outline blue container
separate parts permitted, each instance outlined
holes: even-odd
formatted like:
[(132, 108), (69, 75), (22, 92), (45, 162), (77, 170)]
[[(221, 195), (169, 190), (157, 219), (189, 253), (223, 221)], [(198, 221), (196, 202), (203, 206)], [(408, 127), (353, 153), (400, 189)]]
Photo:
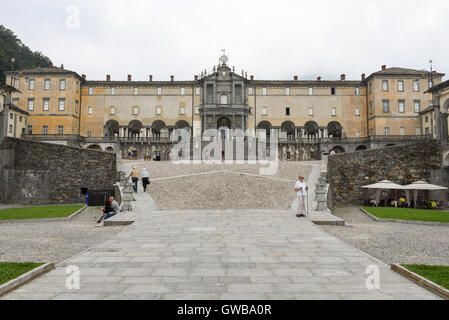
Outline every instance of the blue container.
[(89, 198), (89, 194), (87, 192), (85, 195), (85, 202), (87, 206), (89, 202), (88, 203)]

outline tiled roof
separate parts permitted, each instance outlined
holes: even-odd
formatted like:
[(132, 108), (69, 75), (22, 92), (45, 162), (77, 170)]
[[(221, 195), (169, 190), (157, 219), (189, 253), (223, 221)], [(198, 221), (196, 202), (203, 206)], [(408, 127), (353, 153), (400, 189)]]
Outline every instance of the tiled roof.
[[(369, 79), (375, 76), (407, 76), (426, 77), (430, 76), (430, 72), (426, 70), (418, 70), (405, 68), (395, 67), (391, 67), (393, 68), (388, 68), (384, 70), (381, 70), (370, 75), (367, 79)], [(442, 77), (445, 75), (444, 74), (433, 71), (433, 75)]]
[[(72, 75), (80, 79), (81, 80), (83, 80), (81, 76), (77, 73), (73, 71), (65, 69), (58, 67), (36, 67), (38, 68), (27, 69), (14, 71), (14, 73), (17, 73), (25, 75), (33, 75), (37, 74), (42, 75), (53, 74), (68, 75)], [(11, 74), (11, 70), (4, 73), (7, 74)]]

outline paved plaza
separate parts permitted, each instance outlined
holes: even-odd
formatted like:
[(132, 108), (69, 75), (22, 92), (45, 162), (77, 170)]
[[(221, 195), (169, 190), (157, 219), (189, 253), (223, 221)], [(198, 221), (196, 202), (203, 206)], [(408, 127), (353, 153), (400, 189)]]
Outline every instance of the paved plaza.
[[(164, 210), (159, 205), (149, 194), (137, 193), (135, 211), (129, 215), (135, 222), (116, 236), (58, 265), (56, 269), (7, 295), (3, 299), (239, 299), (243, 300), (260, 299), (439, 299), (434, 295), (390, 270), (387, 265), (327, 233), (307, 219), (298, 219), (287, 208), (272, 209), (270, 200), (266, 202), (257, 198), (263, 205), (250, 209), (231, 204), (232, 198), (243, 192), (232, 193), (227, 209), (218, 210), (215, 203), (209, 208), (205, 207), (205, 203), (191, 208), (187, 205), (180, 207), (182, 200), (175, 191), (172, 195), (174, 208), (169, 209), (169, 201), (161, 198)], [(309, 164), (307, 169), (296, 163), (296, 167), (283, 168), (275, 178), (286, 180), (288, 188), (293, 188), (288, 178), (295, 179), (297, 172), (303, 170), (312, 181), (318, 164)], [(176, 167), (164, 174), (161, 168), (152, 175), (156, 181), (150, 187), (157, 185), (157, 179), (189, 174), (204, 174), (204, 170)], [(80, 268), (80, 288), (73, 290), (66, 289), (66, 267), (73, 265)], [(380, 289), (368, 289), (366, 283), (369, 276), (367, 269), (380, 271)], [(259, 189), (270, 179), (253, 176), (250, 184)], [(295, 196), (290, 194), (284, 198), (291, 202)], [(242, 171), (243, 167), (225, 169)], [(235, 203), (243, 203), (237, 197)], [(153, 168), (145, 164), (151, 172)], [(197, 180), (200, 185), (204, 180)]]

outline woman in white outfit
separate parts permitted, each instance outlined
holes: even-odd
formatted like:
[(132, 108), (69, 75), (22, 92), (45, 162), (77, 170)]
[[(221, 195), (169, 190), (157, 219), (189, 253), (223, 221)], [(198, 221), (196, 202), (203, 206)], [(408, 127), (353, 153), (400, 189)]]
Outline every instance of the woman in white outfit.
[(297, 200), (298, 204), (297, 213), (296, 217), (306, 217), (305, 203), (307, 195), (308, 189), (308, 187), (304, 181), (304, 177), (300, 175), (298, 183), (297, 181), (295, 187), (295, 191), (297, 194)]

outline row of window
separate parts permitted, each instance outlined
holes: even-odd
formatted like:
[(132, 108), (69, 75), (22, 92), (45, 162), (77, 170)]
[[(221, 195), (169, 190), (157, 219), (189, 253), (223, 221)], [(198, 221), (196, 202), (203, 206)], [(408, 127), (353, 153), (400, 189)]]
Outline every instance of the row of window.
[[(66, 90), (67, 88), (67, 80), (65, 79), (60, 79), (59, 82), (59, 90)], [(44, 79), (44, 90), (51, 90), (51, 79)], [(35, 90), (35, 84), (36, 80), (34, 79), (29, 79), (28, 85), (28, 89), (31, 90)], [(79, 82), (76, 82), (76, 92), (79, 92)]]
[[(382, 80), (382, 91), (387, 93), (390, 89), (390, 80)], [(420, 90), (420, 80), (418, 79), (413, 81), (413, 91), (415, 92), (419, 92)], [(404, 92), (404, 80), (397, 80), (397, 91), (400, 92)], [(433, 81), (429, 79), (428, 85), (430, 89), (433, 85)], [(370, 82), (369, 91), (371, 94), (372, 92), (372, 85)]]
[[(401, 113), (405, 113), (406, 111), (406, 105), (405, 100), (398, 100), (398, 112)], [(382, 101), (383, 113), (390, 113), (390, 100), (384, 100)], [(421, 110), (421, 101), (416, 99), (413, 103), (415, 113), (419, 113)], [(373, 103), (371, 101), (369, 105), (369, 110), (370, 114), (374, 113), (373, 107)]]
[[(133, 94), (135, 95), (139, 95), (139, 87), (134, 87), (133, 90)], [(111, 87), (110, 90), (110, 94), (112, 95), (116, 95), (116, 89), (115, 87)], [(94, 93), (94, 89), (93, 87), (89, 87), (88, 89), (88, 93), (89, 95), (93, 95)], [(180, 88), (180, 95), (185, 95), (186, 93), (186, 88)], [(196, 95), (200, 95), (200, 88), (196, 87), (198, 88), (195, 88), (195, 93)], [(162, 95), (162, 88), (157, 88), (157, 95)]]
[[(337, 117), (337, 109), (334, 107), (332, 107), (331, 110), (331, 116), (335, 117), (336, 115)], [(263, 116), (267, 116), (268, 115), (268, 111), (267, 107), (263, 107), (262, 110), (262, 114)], [(308, 111), (308, 115), (310, 116), (314, 116), (314, 108), (312, 107), (310, 107)], [(355, 109), (355, 114), (356, 116), (360, 116), (361, 115), (359, 106), (358, 108), (357, 106)], [(290, 107), (286, 107), (286, 116), (290, 116), (291, 114), (291, 109)]]
[[(359, 94), (360, 96), (360, 89), (359, 87), (355, 87), (354, 90), (354, 94), (358, 96)], [(308, 88), (308, 94), (311, 96), (315, 95), (314, 94), (314, 88)], [(266, 96), (268, 91), (267, 88), (262, 88), (262, 95), (265, 96)], [(336, 93), (336, 88), (330, 88), (330, 93), (331, 95), (335, 95)], [(285, 88), (285, 95), (288, 96), (290, 95), (290, 88)], [(253, 95), (253, 88), (248, 88), (248, 93), (249, 95)]]
[[(65, 111), (66, 107), (66, 99), (64, 98), (59, 98), (58, 101), (58, 111)], [(42, 110), (45, 111), (49, 111), (50, 109), (50, 98), (43, 98)], [(28, 111), (34, 111), (35, 109), (35, 99), (33, 98), (29, 98), (28, 101), (28, 105), (27, 107)], [(78, 107), (79, 103), (78, 100), (75, 100), (75, 113), (78, 113)]]
[[(43, 135), (47, 135), (48, 133), (48, 125), (43, 125), (42, 128), (42, 133)], [(59, 125), (58, 128), (58, 135), (63, 135), (64, 133), (64, 127), (63, 125)], [(34, 126), (30, 125), (26, 128), (28, 129), (28, 134), (31, 135), (33, 134), (33, 127)]]
[[(391, 134), (391, 132), (390, 127), (384, 127), (384, 132), (383, 132), (385, 136), (390, 136)], [(399, 131), (401, 136), (405, 136), (406, 135), (406, 131), (405, 127), (400, 127), (400, 129)], [(415, 135), (421, 135), (421, 129), (420, 127), (416, 127)], [(371, 131), (371, 135), (374, 135), (374, 128), (371, 128), (370, 133)]]

